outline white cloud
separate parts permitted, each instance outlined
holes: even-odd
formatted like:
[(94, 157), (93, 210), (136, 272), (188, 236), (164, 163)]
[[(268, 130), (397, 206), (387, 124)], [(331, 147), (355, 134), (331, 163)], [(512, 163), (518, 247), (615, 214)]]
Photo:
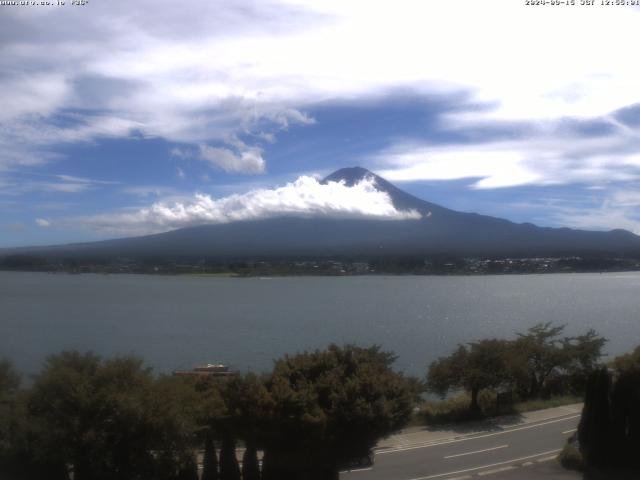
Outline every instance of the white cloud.
[(32, 114), (44, 116), (51, 114), (62, 104), (70, 89), (63, 74), (54, 71), (31, 74), (24, 72), (10, 76), (0, 77), (0, 89), (3, 93), (3, 107), (0, 111), (0, 122), (13, 120), (19, 117)]
[(471, 184), (474, 188), (487, 189), (528, 185), (553, 185), (575, 183), (589, 184), (593, 187), (609, 183), (640, 180), (640, 157), (637, 153), (640, 143), (635, 136), (621, 133), (597, 137), (584, 137), (562, 133), (547, 133), (543, 131), (532, 131), (529, 137), (515, 140), (501, 140), (470, 144), (435, 145), (400, 142), (375, 156), (374, 161), (381, 166), (380, 175), (392, 181), (476, 179)]
[(117, 185), (119, 182), (101, 180), (65, 175), (38, 175), (34, 174), (31, 176), (49, 178), (54, 180), (37, 180), (21, 178), (16, 178), (11, 181), (7, 181), (4, 185), (0, 184), (3, 188), (0, 194), (11, 195), (16, 195), (31, 192), (50, 192), (73, 193), (78, 193), (102, 186), (113, 185)]
[(236, 194), (216, 199), (204, 194), (197, 194), (189, 201), (182, 201), (171, 204), (159, 202), (147, 207), (124, 213), (106, 214), (66, 221), (70, 225), (81, 225), (106, 234), (133, 235), (160, 232), (193, 225), (223, 223), (283, 216), (349, 218), (370, 218), (394, 220), (419, 219), (421, 215), (414, 211), (399, 211), (394, 207), (388, 194), (377, 190), (373, 179), (366, 179), (351, 187), (339, 182), (330, 182), (323, 184), (311, 177), (302, 176), (295, 181), (274, 189), (256, 189), (244, 194)]
[[(601, 115), (637, 101), (640, 72), (626, 47), (637, 43), (638, 8), (590, 6), (534, 8), (512, 0), (437, 2), (401, 0), (392, 3), (349, 0), (258, 2), (203, 2), (190, 9), (169, 0), (141, 0), (123, 7), (115, 2), (95, 2), (84, 8), (3, 8), (3, 54), (0, 67), (11, 73), (0, 79), (2, 90), (11, 92), (0, 115), (4, 134), (35, 126), (24, 139), (27, 145), (85, 140), (106, 135), (128, 136), (134, 129), (144, 134), (197, 145), (240, 133), (267, 134), (266, 138), (293, 123), (311, 123), (304, 111), (307, 105), (333, 99), (356, 99), (380, 94), (395, 87), (430, 93), (468, 90), (475, 98), (496, 105), (492, 110), (470, 113), (458, 119), (551, 119), (565, 116), (586, 117)], [(55, 115), (71, 110), (88, 111), (102, 111), (96, 119), (84, 113), (73, 127), (56, 126)]]
[(193, 152), (187, 149), (182, 149), (177, 147), (173, 147), (169, 152), (171, 156), (176, 157), (182, 159), (189, 159), (194, 157)]
[(246, 174), (255, 174), (264, 173), (265, 169), (265, 162), (262, 156), (262, 149), (257, 147), (245, 148), (240, 149), (237, 153), (230, 149), (226, 148), (213, 147), (206, 145), (200, 145), (200, 158), (207, 161), (212, 165), (227, 172)]
[(128, 186), (118, 189), (119, 193), (142, 198), (149, 197), (161, 197), (165, 198), (170, 197), (176, 197), (180, 196), (178, 190), (164, 185), (137, 185), (135, 186)]
[(38, 226), (43, 228), (47, 228), (51, 226), (51, 222), (49, 220), (41, 218), (37, 218), (35, 221), (35, 222)]
[(619, 190), (605, 193), (592, 205), (566, 203), (555, 203), (547, 206), (546, 216), (547, 222), (553, 225), (588, 230), (602, 230), (625, 229), (640, 236), (640, 216), (638, 208), (640, 204), (640, 199), (635, 191)]

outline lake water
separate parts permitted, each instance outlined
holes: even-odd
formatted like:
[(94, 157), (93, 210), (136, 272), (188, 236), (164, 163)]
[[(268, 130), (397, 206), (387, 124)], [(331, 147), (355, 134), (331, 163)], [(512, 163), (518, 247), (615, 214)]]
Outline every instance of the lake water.
[(396, 367), (412, 374), (423, 375), (430, 361), (449, 352), (459, 343), (489, 337), (510, 338), (538, 322), (567, 323), (567, 334), (579, 334), (592, 327), (610, 340), (606, 348), (613, 355), (628, 351), (640, 343), (640, 273), (476, 276), (394, 276), (251, 278), (222, 278), (177, 276), (111, 275), (82, 275), (0, 272), (0, 356), (10, 357), (24, 374), (38, 371), (46, 355), (66, 349), (92, 350), (101, 354), (134, 353), (143, 357), (155, 370), (165, 372), (209, 362), (227, 363), (242, 371), (263, 371), (271, 368), (273, 359), (287, 353), (326, 346), (330, 343), (380, 344), (398, 355)]

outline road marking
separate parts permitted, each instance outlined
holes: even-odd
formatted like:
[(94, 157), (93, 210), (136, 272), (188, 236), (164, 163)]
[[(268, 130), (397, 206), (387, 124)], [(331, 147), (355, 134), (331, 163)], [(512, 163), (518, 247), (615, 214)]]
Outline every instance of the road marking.
[(366, 467), (368, 468), (363, 468), (348, 470), (340, 471), (339, 473), (341, 474), (346, 473), (350, 473), (367, 471), (371, 471), (372, 469), (372, 467)]
[(568, 430), (562, 432), (562, 434), (566, 434), (571, 433), (577, 431), (577, 428), (572, 429)]
[(557, 458), (557, 455), (552, 455), (547, 457), (541, 458), (536, 460), (536, 462), (540, 462), (538, 463), (554, 460)]
[(533, 462), (529, 461), (522, 463), (522, 467), (525, 467), (533, 465)]
[(481, 472), (478, 473), (478, 476), (483, 476), (487, 475), (501, 472), (515, 469), (517, 467), (513, 466), (505, 466), (507, 467), (502, 467), (494, 469)]
[(510, 445), (500, 445), (502, 446), (498, 446), (481, 450), (457, 454), (446, 456), (443, 458), (447, 459), (474, 454), (479, 453), (495, 450), (505, 448), (506, 448)]
[(454, 477), (447, 479), (448, 480), (467, 480), (472, 478), (471, 475), (464, 475), (466, 476)]
[(507, 464), (516, 462), (554, 453), (558, 453), (560, 449), (555, 450), (547, 451), (532, 455), (509, 460), (472, 468), (432, 475), (412, 478), (408, 480), (425, 480), (463, 473), (494, 467)]
[(376, 451), (376, 455), (380, 455), (384, 454), (393, 453), (411, 450), (449, 444), (478, 439), (485, 438), (498, 435), (507, 434), (512, 432), (535, 428), (546, 425), (563, 421), (571, 420), (580, 417), (580, 415), (573, 415), (575, 416), (566, 417), (532, 425), (523, 426), (497, 432), (462, 438), (449, 440), (437, 443), (422, 444), (420, 445), (409, 447), (402, 447), (395, 449)]

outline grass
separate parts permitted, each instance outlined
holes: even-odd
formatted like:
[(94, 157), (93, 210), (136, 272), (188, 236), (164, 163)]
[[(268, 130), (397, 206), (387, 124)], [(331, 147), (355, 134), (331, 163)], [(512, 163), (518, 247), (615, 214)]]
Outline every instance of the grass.
[(547, 399), (530, 400), (516, 403), (513, 407), (513, 411), (516, 413), (521, 413), (555, 407), (579, 403), (580, 403), (584, 400), (580, 397), (569, 395), (562, 396), (558, 396)]
[(582, 402), (581, 398), (569, 395), (553, 397), (548, 399), (540, 399), (518, 402), (510, 406), (506, 406), (498, 411), (496, 407), (496, 393), (488, 391), (481, 391), (478, 400), (480, 408), (480, 413), (473, 414), (469, 409), (470, 397), (469, 393), (461, 393), (441, 401), (426, 401), (415, 414), (410, 424), (414, 426), (423, 425), (441, 425), (488, 418), (506, 414), (515, 414), (572, 404)]

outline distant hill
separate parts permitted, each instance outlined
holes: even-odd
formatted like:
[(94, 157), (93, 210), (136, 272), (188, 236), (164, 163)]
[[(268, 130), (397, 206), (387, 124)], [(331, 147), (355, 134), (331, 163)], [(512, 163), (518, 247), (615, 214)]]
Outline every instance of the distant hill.
[(518, 224), (503, 219), (471, 213), (458, 212), (423, 200), (411, 195), (364, 168), (355, 167), (341, 169), (326, 177), (323, 181), (342, 181), (351, 186), (366, 177), (373, 177), (377, 189), (388, 193), (395, 207), (400, 210), (414, 209), (422, 214), (422, 219), (397, 221), (365, 219), (298, 218), (284, 217), (191, 227), (153, 235), (96, 242), (45, 247), (35, 247), (0, 251), (0, 255), (20, 253), (50, 257), (80, 258), (95, 257), (165, 257), (169, 258), (190, 257), (298, 257), (382, 255), (436, 255), (514, 257), (587, 255), (606, 256), (629, 255), (640, 257), (640, 237), (624, 230), (592, 231), (539, 227), (529, 223)]

